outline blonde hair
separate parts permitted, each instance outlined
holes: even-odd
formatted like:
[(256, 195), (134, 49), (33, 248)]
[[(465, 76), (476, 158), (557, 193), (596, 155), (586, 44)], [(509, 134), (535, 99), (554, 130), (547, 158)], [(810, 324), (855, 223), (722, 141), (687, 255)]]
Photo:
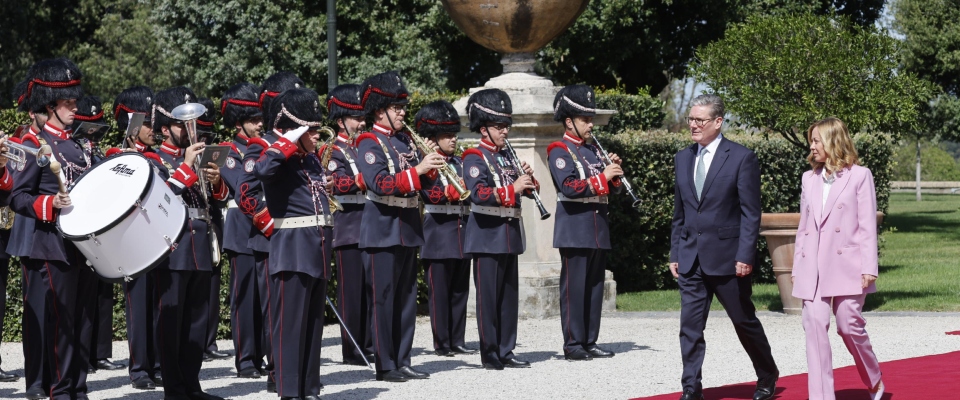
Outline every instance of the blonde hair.
[(844, 122), (835, 117), (829, 117), (816, 122), (810, 126), (807, 132), (808, 143), (813, 141), (812, 134), (813, 130), (817, 128), (826, 157), (826, 162), (819, 162), (815, 161), (812, 150), (807, 159), (814, 171), (824, 167), (828, 173), (832, 174), (855, 164), (859, 165), (859, 160), (858, 155), (847, 127)]

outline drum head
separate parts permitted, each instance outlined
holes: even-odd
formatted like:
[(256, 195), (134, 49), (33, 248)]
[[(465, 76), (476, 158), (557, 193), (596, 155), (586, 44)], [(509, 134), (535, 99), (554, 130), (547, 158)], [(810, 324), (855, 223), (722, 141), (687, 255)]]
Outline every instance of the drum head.
[(98, 235), (112, 227), (128, 215), (147, 192), (153, 176), (152, 166), (146, 158), (137, 153), (124, 153), (104, 160), (85, 172), (79, 177), (70, 193), (72, 206), (61, 210), (58, 225), (62, 233), (68, 237), (82, 237), (92, 234)]

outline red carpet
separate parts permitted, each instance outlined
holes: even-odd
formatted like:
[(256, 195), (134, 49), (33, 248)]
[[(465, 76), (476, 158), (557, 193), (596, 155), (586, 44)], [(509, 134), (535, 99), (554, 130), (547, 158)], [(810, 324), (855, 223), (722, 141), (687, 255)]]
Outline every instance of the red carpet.
[(960, 331), (952, 331), (950, 332), (946, 332), (947, 335), (960, 335)]
[[(960, 355), (960, 351), (948, 353), (880, 363), (886, 390), (882, 400), (905, 400), (939, 398), (959, 399), (960, 397)], [(869, 396), (854, 366), (849, 366), (835, 370), (835, 388), (838, 400), (850, 400), (869, 399)], [(807, 381), (807, 374), (799, 374), (779, 378), (775, 400), (808, 400)], [(737, 399), (751, 399), (755, 388), (755, 382), (703, 389), (706, 400)], [(634, 400), (678, 400), (682, 393), (678, 392), (669, 394), (638, 398)]]

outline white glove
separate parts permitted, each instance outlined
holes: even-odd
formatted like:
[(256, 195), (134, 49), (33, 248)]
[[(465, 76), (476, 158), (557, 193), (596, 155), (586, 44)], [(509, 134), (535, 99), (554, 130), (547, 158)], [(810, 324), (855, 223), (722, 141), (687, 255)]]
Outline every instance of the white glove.
[(287, 132), (282, 135), (282, 137), (295, 144), (299, 139), (309, 128), (305, 126), (302, 126), (298, 128)]

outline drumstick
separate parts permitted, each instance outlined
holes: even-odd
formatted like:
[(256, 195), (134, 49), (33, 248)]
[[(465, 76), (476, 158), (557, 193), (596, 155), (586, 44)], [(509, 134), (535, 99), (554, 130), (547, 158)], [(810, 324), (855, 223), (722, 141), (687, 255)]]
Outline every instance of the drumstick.
[(61, 167), (60, 163), (54, 159), (50, 159), (49, 169), (56, 175), (58, 181), (59, 189), (59, 193), (67, 193), (65, 185), (60, 175)]

